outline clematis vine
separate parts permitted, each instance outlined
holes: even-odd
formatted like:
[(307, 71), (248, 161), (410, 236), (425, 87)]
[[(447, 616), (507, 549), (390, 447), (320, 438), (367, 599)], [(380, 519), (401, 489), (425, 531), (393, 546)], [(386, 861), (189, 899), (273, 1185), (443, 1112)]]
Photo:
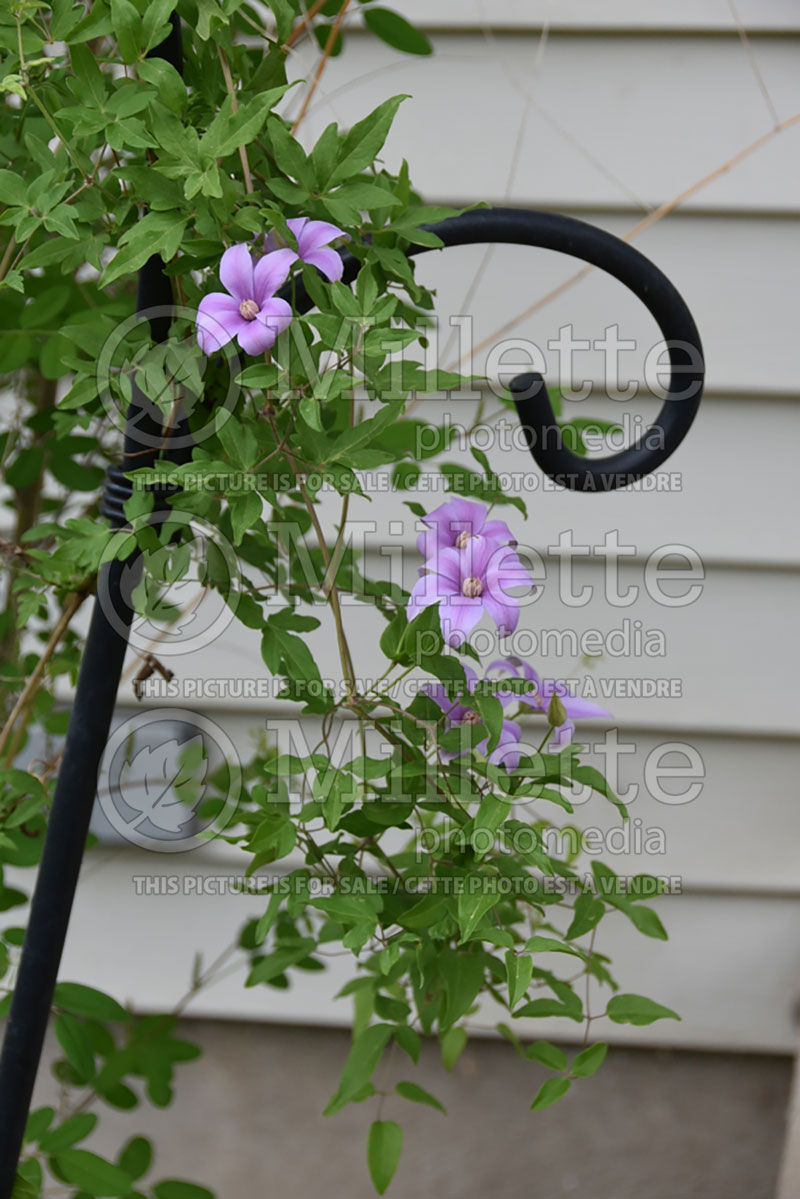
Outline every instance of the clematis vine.
[(509, 589), (524, 586), (529, 594), (534, 590), (530, 578), (515, 552), (509, 546), (481, 536), (467, 538), (459, 548), (445, 548), (426, 564), (412, 591), (408, 606), (409, 620), (424, 609), (438, 602), (441, 628), (446, 641), (453, 647), (461, 646), (486, 612), (503, 636), (516, 630), (519, 617), (519, 598), (508, 593)]
[(498, 520), (488, 521), (488, 509), (475, 502), (457, 497), (446, 502), (421, 520), (427, 528), (419, 535), (417, 543), (418, 552), (428, 560), (435, 558), (440, 551), (446, 549), (462, 549), (470, 538), (480, 537), (513, 547), (517, 543), (506, 523)]
[(512, 692), (497, 691), (498, 698), (505, 704), (514, 697), (522, 704), (537, 712), (546, 713), (554, 694), (560, 699), (568, 718), (564, 723), (555, 727), (547, 748), (556, 752), (571, 742), (575, 729), (575, 720), (601, 717), (610, 718), (612, 714), (595, 703), (573, 695), (566, 683), (551, 679), (542, 680), (532, 667), (517, 657), (494, 661), (488, 668), (490, 672), (496, 672), (528, 681), (534, 685), (528, 692), (514, 696)]
[[(453, 699), (451, 692), (444, 684), (427, 684), (422, 690), (444, 711), (447, 730), (481, 723), (480, 716), (465, 704)], [(516, 769), (520, 760), (521, 727), (516, 722), (504, 719), (498, 744), (488, 756), (489, 763), (502, 766), (508, 770)], [(478, 680), (476, 672), (466, 664), (464, 668), (469, 692), (474, 693)], [(461, 756), (470, 750), (447, 751), (440, 749), (439, 753), (443, 760), (449, 760)], [(488, 737), (475, 746), (481, 752), (486, 754), (488, 747)], [(505, 706), (509, 701), (507, 696), (497, 695)]]
[[(330, 243), (339, 238), (350, 238), (346, 233), (330, 223), (305, 217), (287, 219), (286, 223), (297, 242), (297, 252), (291, 251), (293, 257), (292, 261), (299, 259), (306, 263), (317, 267), (328, 280), (332, 282), (341, 280), (343, 273), (343, 261), (338, 252), (330, 248)], [(277, 251), (280, 246), (284, 244), (275, 232), (268, 234), (265, 240), (265, 248), (269, 251)]]
[(284, 249), (265, 254), (254, 264), (249, 248), (241, 243), (230, 248), (223, 254), (220, 265), (220, 279), (227, 292), (216, 292), (203, 297), (198, 309), (197, 330), (198, 343), (203, 353), (210, 354), (220, 349), (234, 338), (245, 353), (258, 356), (272, 347), (278, 337), (291, 323), (292, 309), (287, 302), (274, 295), (286, 280), (296, 256), (292, 250)]

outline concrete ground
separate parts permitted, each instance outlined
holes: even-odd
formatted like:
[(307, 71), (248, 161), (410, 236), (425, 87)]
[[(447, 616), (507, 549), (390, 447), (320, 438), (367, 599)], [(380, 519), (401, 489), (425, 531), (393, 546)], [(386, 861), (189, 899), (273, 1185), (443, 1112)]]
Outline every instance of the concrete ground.
[[(391, 1199), (484, 1199), (517, 1199), (521, 1194), (543, 1199), (579, 1194), (595, 1199), (773, 1199), (783, 1135), (791, 1069), (789, 1058), (614, 1049), (597, 1077), (574, 1084), (571, 1095), (551, 1109), (534, 1114), (528, 1107), (547, 1071), (535, 1063), (519, 1061), (505, 1042), (472, 1041), (451, 1075), (444, 1073), (435, 1043), (424, 1045), (418, 1069), (398, 1050), (376, 1080), (382, 1089), (403, 1078), (427, 1087), (446, 1107), (449, 1115), (394, 1097), (384, 1100), (382, 1118), (399, 1120), (405, 1132), (404, 1156), (388, 1193)], [(256, 1194), (291, 1195), (293, 1199), (369, 1199), (373, 1194), (365, 1163), (366, 1128), (376, 1116), (376, 1098), (327, 1119), (320, 1112), (335, 1088), (350, 1042), (344, 1031), (187, 1020), (184, 1032), (203, 1046), (204, 1058), (180, 1068), (175, 1104), (163, 1112), (147, 1106), (125, 1114), (104, 1108), (100, 1131), (89, 1144), (110, 1155), (136, 1131), (153, 1137), (159, 1149), (153, 1179), (178, 1176), (204, 1183), (224, 1199)], [(45, 1075), (37, 1091), (39, 1103), (57, 1095), (56, 1083)]]

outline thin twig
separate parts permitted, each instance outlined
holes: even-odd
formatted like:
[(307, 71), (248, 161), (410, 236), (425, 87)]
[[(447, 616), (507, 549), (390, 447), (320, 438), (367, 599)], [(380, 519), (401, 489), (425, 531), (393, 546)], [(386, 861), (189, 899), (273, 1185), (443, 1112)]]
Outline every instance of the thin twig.
[(302, 36), (309, 30), (314, 17), (318, 14), (329, 0), (315, 0), (315, 2), (290, 33), (283, 47), (284, 50), (289, 50), (295, 43)]
[[(354, 700), (357, 692), (353, 662), (344, 628), (338, 587), (336, 583), (335, 576), (331, 577), (332, 558), (314, 503), (311, 499), (295, 459), (287, 447), (284, 453), (291, 470), (296, 476), (299, 488), (314, 529), (326, 569), (326, 577), (331, 579), (327, 597), (333, 614), (341, 663), (349, 700)], [(276, 443), (280, 439), (274, 414), (268, 412), (268, 418)]]
[[(800, 112), (792, 116), (764, 134), (702, 178), (671, 199), (658, 206), (622, 236), (622, 240), (628, 242), (674, 211), (697, 193), (728, 172), (774, 138), (800, 122)], [(594, 270), (590, 264), (582, 268), (527, 308), (514, 316), (472, 348), (471, 352), (447, 369), (454, 370), (469, 360), (473, 354), (494, 344), (498, 338), (515, 329), (518, 325), (557, 298)], [(412, 401), (408, 411), (414, 406)]]
[(319, 62), (310, 86), (305, 96), (298, 116), (291, 131), (294, 136), (306, 113), (332, 52), (339, 30), (350, 4), (351, 0), (345, 0), (332, 25)]
[(758, 86), (770, 113), (775, 128), (781, 121), (760, 69), (756, 56), (744, 25), (739, 14), (734, 0), (728, 0), (731, 13), (737, 26), (738, 33)]
[(45, 669), (73, 618), (86, 596), (86, 592), (78, 592), (72, 596), (53, 629), (44, 651), (16, 702), (0, 735), (0, 755), (3, 754), (16, 721), (38, 686)]
[[(222, 68), (226, 89), (231, 99), (231, 108), (234, 115), (238, 110), (238, 106), (235, 89), (228, 62), (223, 49), (218, 44), (218, 54)], [(239, 150), (242, 167), (245, 190), (248, 195), (253, 193), (253, 184), (245, 145), (240, 145)]]

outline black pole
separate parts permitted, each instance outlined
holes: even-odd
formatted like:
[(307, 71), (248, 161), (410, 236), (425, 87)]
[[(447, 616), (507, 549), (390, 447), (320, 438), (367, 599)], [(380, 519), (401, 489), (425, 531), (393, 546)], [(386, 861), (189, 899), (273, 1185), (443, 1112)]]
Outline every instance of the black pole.
[[(589, 459), (576, 454), (565, 442), (541, 375), (530, 373), (515, 378), (509, 388), (531, 453), (540, 470), (566, 489), (587, 492), (605, 492), (625, 487), (658, 468), (678, 447), (690, 429), (701, 402), (705, 372), (703, 350), (697, 327), (683, 298), (659, 268), (635, 248), (606, 231), (570, 216), (535, 210), (491, 207), (471, 210), (428, 227), (448, 247), (478, 244), (505, 244), (550, 250), (576, 258), (612, 276), (624, 285), (644, 304), (659, 326), (669, 357), (669, 379), (663, 404), (655, 420), (633, 444), (609, 456)], [(362, 264), (357, 257), (345, 250), (343, 281), (352, 284)], [(302, 313), (314, 305), (301, 282), (295, 287), (295, 303)], [(411, 244), (406, 252), (409, 257), (434, 250), (430, 246)], [(291, 301), (292, 291), (287, 284), (278, 294)]]
[[(130, 599), (139, 553), (124, 561), (111, 561), (102, 567), (58, 776), (0, 1060), (0, 1199), (11, 1199), (30, 1105), (94, 803), (100, 762), (107, 742), (133, 616)], [(111, 469), (101, 510), (118, 528), (125, 523), (123, 504), (132, 486), (124, 481), (124, 469), (148, 465), (155, 459), (162, 420), (157, 409), (134, 385), (131, 405), (127, 413), (122, 471)], [(154, 341), (164, 341), (168, 335), (172, 289), (160, 258), (154, 255), (142, 268), (138, 280), (137, 311), (147, 316), (149, 310), (158, 310), (149, 323)], [(173, 13), (171, 36), (152, 53), (181, 67), (179, 22)]]

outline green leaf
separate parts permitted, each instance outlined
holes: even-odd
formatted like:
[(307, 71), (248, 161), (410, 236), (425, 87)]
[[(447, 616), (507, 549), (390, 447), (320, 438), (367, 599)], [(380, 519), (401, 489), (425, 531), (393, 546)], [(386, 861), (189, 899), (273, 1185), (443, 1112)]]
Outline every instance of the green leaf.
[(273, 674), (286, 673), (294, 680), (320, 680), (318, 665), (306, 642), (286, 629), (277, 615), (268, 619), (262, 639), (262, 656), (267, 666)]
[(329, 188), (372, 166), (385, 141), (398, 108), (407, 95), (398, 95), (386, 101), (365, 118), (352, 127), (342, 142), (339, 160), (328, 181)]
[(535, 1018), (561, 1017), (574, 1020), (576, 1022), (582, 1022), (582, 1009), (580, 1010), (574, 1005), (569, 1005), (556, 999), (542, 998), (531, 1001), (513, 1013), (514, 1018), (530, 1017)]
[(588, 765), (580, 765), (572, 768), (571, 776), (574, 780), (587, 785), (609, 800), (619, 811), (625, 821), (630, 817), (626, 806), (614, 793), (600, 771)]
[(265, 388), (272, 387), (277, 383), (278, 377), (277, 367), (271, 364), (258, 363), (244, 369), (237, 377), (236, 382), (242, 386), (254, 388)]
[(43, 454), (41, 450), (35, 447), (25, 447), (7, 468), (5, 474), (5, 482), (14, 489), (19, 489), (29, 486), (42, 474)]
[(402, 416), (402, 405), (388, 404), (376, 416), (368, 420), (361, 421), (355, 426), (347, 430), (338, 437), (325, 461), (328, 464), (347, 458), (355, 451), (367, 446)]
[(336, 123), (331, 123), (326, 128), (316, 143), (311, 153), (310, 158), (319, 190), (324, 190), (327, 186), (328, 180), (337, 159), (339, 147), (338, 127)]
[(197, 24), (197, 33), (202, 41), (206, 41), (228, 24), (228, 20), (216, 0), (197, 0), (198, 17)]
[(119, 1157), (119, 1165), (129, 1176), (134, 1181), (139, 1179), (150, 1167), (153, 1157), (152, 1143), (146, 1137), (136, 1136), (129, 1141), (123, 1149)]
[(610, 999), (607, 1006), (606, 1015), (614, 1022), (620, 1024), (630, 1024), (638, 1026), (648, 1025), (659, 1019), (669, 1018), (680, 1021), (680, 1016), (672, 1010), (648, 998), (634, 994), (618, 994)]
[(156, 1199), (214, 1199), (213, 1192), (203, 1187), (190, 1183), (178, 1180), (165, 1180), (153, 1186), (153, 1194)]
[(26, 184), (22, 177), (14, 172), (3, 168), (0, 172), (0, 204), (23, 206), (26, 202)]
[(537, 1041), (525, 1047), (524, 1054), (526, 1058), (538, 1061), (549, 1069), (559, 1071), (565, 1070), (568, 1064), (566, 1055), (562, 1049), (548, 1042), (542, 1041)]
[(284, 43), (289, 35), (297, 16), (297, 5), (288, 0), (269, 0), (269, 7), (275, 19), (277, 39), (279, 43)]
[(261, 496), (256, 491), (246, 491), (242, 493), (233, 494), (228, 497), (228, 504), (233, 532), (233, 541), (236, 546), (240, 545), (245, 533), (262, 519), (263, 503)]
[(325, 1115), (335, 1114), (358, 1095), (370, 1081), (393, 1031), (389, 1024), (376, 1024), (367, 1028), (354, 1042), (341, 1076), (338, 1089), (324, 1110)]
[(462, 942), (469, 940), (484, 915), (499, 902), (500, 896), (489, 888), (487, 879), (487, 886), (484, 890), (472, 893), (466, 890), (459, 894), (457, 904), (457, 916)]
[(116, 36), (121, 56), (124, 63), (134, 63), (139, 57), (142, 32), (142, 20), (131, 0), (110, 0), (111, 16), (112, 27)]
[(374, 1121), (370, 1128), (367, 1151), (368, 1167), (373, 1184), (378, 1194), (383, 1195), (391, 1182), (396, 1170), (402, 1152), (403, 1138), (402, 1128), (393, 1121)]
[(658, 915), (651, 909), (638, 903), (631, 903), (622, 909), (638, 930), (647, 936), (664, 941), (668, 940), (668, 935)]
[(575, 902), (573, 919), (566, 933), (566, 937), (571, 940), (584, 935), (595, 927), (606, 912), (604, 904), (587, 891), (578, 896)]
[(129, 1019), (129, 1013), (112, 997), (94, 988), (82, 984), (69, 982), (59, 982), (56, 986), (54, 996), (54, 1004), (75, 1015), (98, 1020), (124, 1021)]
[(213, 158), (225, 157), (253, 140), (259, 133), (270, 111), (288, 89), (288, 84), (267, 91), (240, 106), (234, 114), (232, 108), (231, 97), (227, 97), (220, 110), (203, 136), (200, 140), (200, 150), (206, 156)]
[[(169, 17), (177, 6), (177, 0), (148, 0), (145, 9), (142, 22), (142, 39), (144, 50), (148, 51), (165, 39), (168, 34), (170, 26)], [(162, 60), (149, 59), (149, 63)], [(168, 103), (166, 96), (161, 96)]]
[[(186, 87), (179, 73), (173, 66), (162, 59), (156, 58), (149, 58), (140, 63), (137, 70), (140, 79), (152, 85), (157, 89), (160, 99), (174, 112), (180, 114), (186, 105), (188, 98)], [(148, 12), (153, 8), (149, 5)]]
[(448, 1071), (452, 1070), (467, 1042), (468, 1035), (465, 1029), (459, 1026), (454, 1026), (441, 1036), (440, 1041), (443, 1064)]
[(572, 956), (581, 956), (578, 952), (571, 947), (553, 938), (538, 935), (534, 935), (526, 941), (525, 948), (526, 952), (557, 952), (566, 953)]
[(79, 1149), (69, 1149), (55, 1157), (55, 1163), (58, 1170), (68, 1182), (80, 1187), (91, 1195), (98, 1197), (124, 1197), (130, 1195), (132, 1188), (131, 1180), (121, 1168), (110, 1163), (91, 1152)]
[(365, 23), (372, 33), (393, 48), (405, 53), (420, 55), (429, 55), (433, 53), (433, 48), (427, 37), (399, 14), (391, 10), (382, 8), (368, 8), (363, 13)]
[(306, 155), (301, 145), (291, 134), (285, 123), (279, 117), (271, 117), (267, 124), (268, 133), (275, 155), (275, 159), (285, 173), (296, 180), (304, 187), (311, 189), (314, 185), (314, 176)]
[(247, 979), (247, 987), (263, 983), (268, 983), (282, 974), (287, 969), (308, 957), (314, 947), (314, 941), (310, 938), (302, 938), (299, 943), (283, 946), (267, 956), (256, 961)]
[(435, 1097), (418, 1085), (412, 1082), (404, 1082), (397, 1083), (395, 1090), (402, 1097), (410, 1101), (430, 1106), (441, 1112), (446, 1114), (446, 1109)]
[(263, 944), (269, 931), (277, 919), (278, 912), (283, 901), (283, 896), (278, 892), (270, 896), (269, 902), (265, 911), (259, 919), (256, 925), (253, 936), (254, 942), (257, 946)]
[(173, 257), (179, 247), (187, 220), (178, 212), (149, 212), (120, 238), (121, 248), (103, 272), (100, 285), (105, 287), (123, 275), (135, 272), (154, 254), (159, 253), (165, 260)]
[[(484, 982), (485, 961), (481, 955), (470, 953), (461, 953), (446, 951), (440, 955), (439, 968), (445, 981), (446, 995), (445, 1009), (440, 1018), (442, 1026), (452, 1024), (468, 1013), (474, 1004)], [(496, 903), (496, 895), (491, 897)]]
[(49, 1106), (45, 1106), (34, 1111), (29, 1115), (26, 1125), (24, 1137), (25, 1141), (38, 1141), (40, 1137), (44, 1134), (55, 1116), (55, 1112), (53, 1108)]
[(97, 1115), (93, 1113), (80, 1113), (66, 1120), (59, 1126), (45, 1133), (40, 1139), (39, 1145), (42, 1152), (50, 1154), (58, 1153), (90, 1135), (98, 1121)]
[(73, 1015), (61, 1014), (55, 1018), (54, 1027), (56, 1036), (68, 1061), (83, 1082), (87, 1082), (95, 1074), (95, 1064), (91, 1043), (85, 1029)]
[(485, 694), (478, 689), (473, 698), (475, 706), (486, 729), (489, 734), (486, 751), (487, 755), (492, 753), (497, 746), (503, 729), (504, 715), (502, 704), (496, 696)]
[(24, 1162), (15, 1177), (10, 1199), (41, 1199), (41, 1187), (39, 1183), (33, 1181), (22, 1173), (28, 1163)]
[(518, 956), (514, 951), (508, 950), (505, 957), (509, 998), (509, 1007), (513, 1008), (526, 993), (532, 977), (533, 965), (532, 958), (526, 954)]
[(418, 1064), (421, 1047), (419, 1035), (413, 1027), (400, 1024), (394, 1030), (394, 1039), (400, 1048), (410, 1057), (414, 1064)]
[(553, 1078), (546, 1081), (540, 1089), (531, 1105), (531, 1110), (542, 1110), (553, 1105), (565, 1096), (570, 1089), (571, 1084), (568, 1078)]
[(607, 1053), (607, 1045), (603, 1043), (597, 1043), (578, 1054), (573, 1061), (570, 1068), (570, 1073), (573, 1078), (583, 1078), (592, 1076), (602, 1065)]

